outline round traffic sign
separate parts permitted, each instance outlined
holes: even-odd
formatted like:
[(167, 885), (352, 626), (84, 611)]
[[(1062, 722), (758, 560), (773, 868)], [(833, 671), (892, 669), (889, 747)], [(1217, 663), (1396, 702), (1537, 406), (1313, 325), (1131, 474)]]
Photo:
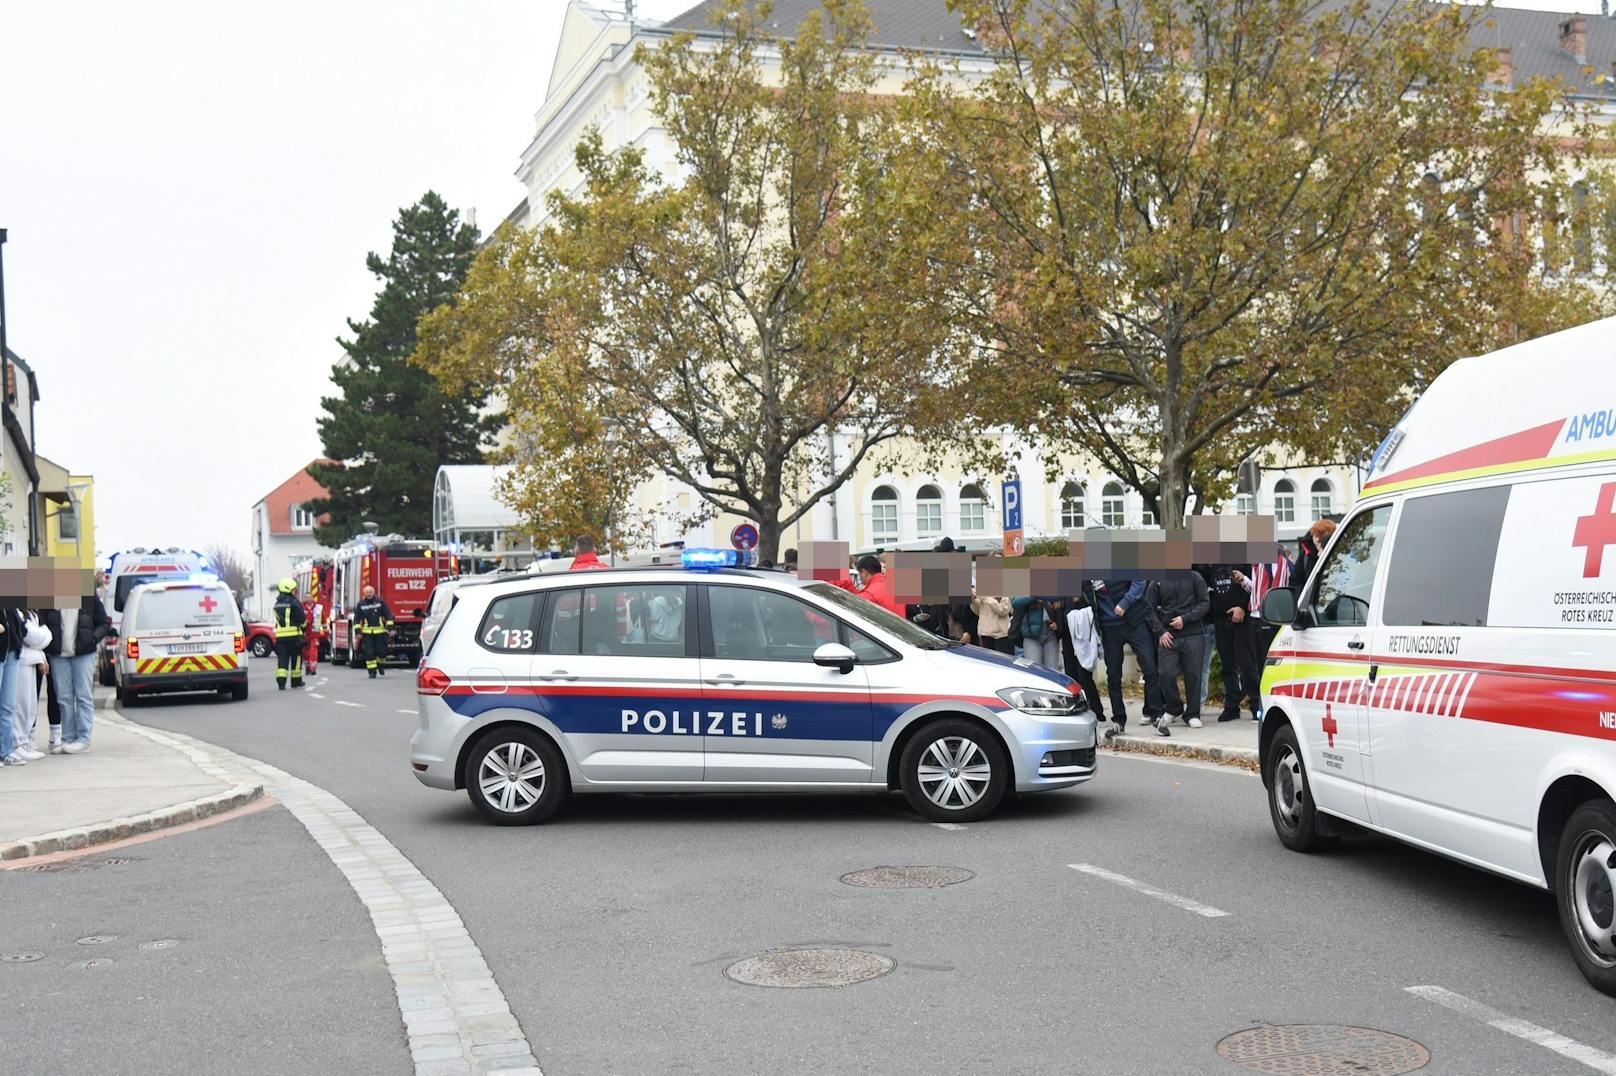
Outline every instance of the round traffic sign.
[(748, 522), (737, 525), (732, 531), (731, 536), (732, 545), (738, 550), (747, 551), (754, 549), (758, 545), (759, 536), (757, 528)]

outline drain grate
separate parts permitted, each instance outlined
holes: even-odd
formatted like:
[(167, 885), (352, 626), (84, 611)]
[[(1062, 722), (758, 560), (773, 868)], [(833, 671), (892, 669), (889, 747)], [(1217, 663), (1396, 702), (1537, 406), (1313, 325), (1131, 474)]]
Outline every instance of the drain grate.
[(115, 866), (138, 862), (138, 857), (107, 857), (96, 859), (71, 859), (48, 863), (11, 868), (21, 873), (80, 873), (108, 866)]
[(1217, 1055), (1248, 1070), (1280, 1076), (1394, 1076), (1424, 1068), (1431, 1060), (1429, 1049), (1412, 1039), (1374, 1029), (1332, 1025), (1268, 1025), (1237, 1032), (1217, 1042)]
[(802, 988), (847, 986), (877, 978), (891, 972), (897, 964), (886, 956), (855, 949), (794, 949), (771, 951), (730, 964), (724, 970), (724, 976), (743, 985), (779, 988)]
[(881, 866), (851, 872), (840, 877), (840, 881), (851, 886), (888, 889), (911, 888), (937, 888), (961, 883), (975, 878), (974, 872), (962, 868), (941, 866)]

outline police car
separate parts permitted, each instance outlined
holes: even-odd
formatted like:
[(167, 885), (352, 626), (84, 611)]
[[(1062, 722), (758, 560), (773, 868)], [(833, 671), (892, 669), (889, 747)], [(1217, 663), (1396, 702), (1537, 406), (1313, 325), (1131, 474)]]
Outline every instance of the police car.
[(417, 671), (420, 723), (411, 745), (412, 768), (424, 785), (447, 790), (465, 789), (477, 809), (499, 824), (535, 823), (553, 816), (572, 793), (901, 789), (916, 812), (933, 821), (971, 821), (988, 815), (1007, 793), (1067, 788), (1093, 778), (1097, 724), (1065, 675), (988, 651), (944, 641), (864, 599), (830, 584), (737, 567), (734, 551), (688, 550), (680, 567), (533, 575), (459, 587), (456, 602)]
[(1563, 929), (1579, 969), (1597, 988), (1616, 996), (1616, 364), (1616, 319), (1607, 319), (1452, 365), (1418, 400), (1375, 455), (1361, 501), (1340, 527), (1297, 600), (1290, 590), (1269, 593), (1263, 617), (1282, 626), (1266, 659), (1260, 751), (1273, 825), (1286, 846), (1308, 852), (1334, 841), (1346, 824), (1373, 830), (1555, 893)]

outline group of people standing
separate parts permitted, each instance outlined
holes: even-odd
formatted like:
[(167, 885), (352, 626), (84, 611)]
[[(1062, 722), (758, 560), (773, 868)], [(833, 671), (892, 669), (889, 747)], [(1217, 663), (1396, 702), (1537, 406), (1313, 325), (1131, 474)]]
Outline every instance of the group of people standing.
[[(6, 608), (0, 610), (0, 765), (22, 766), (51, 754), (77, 754), (89, 749), (94, 719), (93, 681), (99, 643), (112, 632), (111, 622), (98, 596), (86, 596), (76, 607), (33, 609)], [(46, 693), (49, 734), (45, 752), (38, 749), (38, 706), (42, 688)]]

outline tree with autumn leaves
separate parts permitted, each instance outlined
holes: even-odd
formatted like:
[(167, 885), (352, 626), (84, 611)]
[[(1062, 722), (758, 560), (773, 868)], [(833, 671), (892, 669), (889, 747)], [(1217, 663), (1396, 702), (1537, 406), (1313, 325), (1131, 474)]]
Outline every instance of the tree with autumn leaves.
[(450, 385), (502, 391), (515, 429), (508, 498), (534, 522), (540, 543), (561, 546), (576, 532), (636, 536), (630, 491), (658, 472), (692, 488), (706, 511), (732, 512), (758, 524), (762, 555), (774, 557), (781, 531), (844, 482), (870, 453), (903, 445), (920, 461), (943, 444), (992, 466), (992, 430), (1011, 428), (1055, 451), (1084, 449), (1142, 495), (1163, 521), (1227, 499), (1238, 462), (1275, 445), (1318, 458), (1362, 458), (1418, 390), (1452, 359), (1597, 316), (1607, 299), (1576, 274), (1545, 272), (1540, 252), (1565, 231), (1542, 207), (1570, 204), (1565, 154), (1586, 136), (1554, 85), (1492, 86), (1494, 56), (1472, 46), (1473, 8), (1287, 0), (950, 0), (997, 63), (984, 74), (917, 57), (902, 95), (883, 95), (867, 14), (857, 0), (828, 0), (787, 39), (770, 38), (768, 5), (725, 0), (713, 16), (722, 39), (679, 37), (640, 54), (681, 169), (675, 182), (651, 172), (636, 149), (605, 150), (597, 134), (577, 147), (583, 192), (554, 199), (540, 229), (507, 231), (480, 254), (457, 298), (422, 321), (417, 358)]

